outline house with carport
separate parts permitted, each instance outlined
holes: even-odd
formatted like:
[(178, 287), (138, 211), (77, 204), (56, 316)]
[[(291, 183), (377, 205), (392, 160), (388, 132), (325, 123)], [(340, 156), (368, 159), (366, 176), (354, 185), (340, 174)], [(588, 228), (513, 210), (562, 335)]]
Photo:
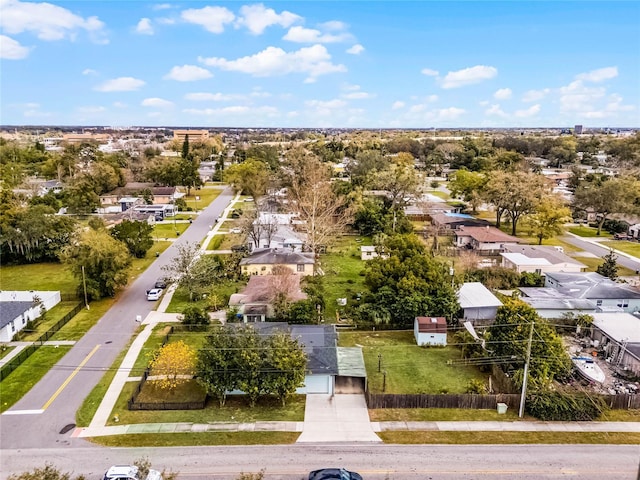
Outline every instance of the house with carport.
[(524, 245), (504, 244), (504, 251), (500, 253), (503, 267), (513, 269), (520, 273), (530, 272), (542, 275), (546, 275), (551, 272), (580, 272), (587, 268), (586, 265), (563, 253), (560, 248), (552, 246), (538, 246)]

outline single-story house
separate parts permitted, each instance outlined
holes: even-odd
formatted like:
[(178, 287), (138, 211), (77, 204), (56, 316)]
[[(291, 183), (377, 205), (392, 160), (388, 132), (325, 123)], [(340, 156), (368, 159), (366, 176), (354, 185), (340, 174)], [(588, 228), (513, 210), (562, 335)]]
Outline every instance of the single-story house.
[[(289, 225), (277, 224), (275, 226), (275, 231), (270, 236), (264, 231), (260, 237), (258, 248), (263, 249), (267, 248), (276, 249), (286, 249), (297, 252), (302, 252), (305, 243), (304, 239), (305, 235), (296, 231)], [(250, 241), (250, 247), (254, 246), (252, 241)]]
[[(361, 348), (357, 347), (347, 348), (337, 347), (337, 333), (334, 325), (289, 325), (285, 323), (268, 322), (252, 324), (261, 334), (269, 334), (269, 332), (288, 331), (293, 339), (298, 340), (307, 356), (307, 370), (303, 387), (298, 388), (296, 393), (305, 394), (363, 393), (366, 385), (366, 371)], [(234, 324), (227, 325), (232, 328)]]
[(300, 289), (300, 285), (301, 275), (295, 274), (289, 275), (254, 275), (250, 277), (248, 283), (243, 290), (239, 293), (232, 294), (229, 300), (229, 306), (238, 308), (237, 316), (242, 317), (243, 323), (254, 322), (264, 322), (268, 318), (272, 318), (274, 314), (272, 302), (276, 293), (281, 292), (286, 293), (288, 301), (294, 302), (306, 299), (307, 295)]
[(566, 273), (562, 272), (553, 272), (547, 274), (545, 278), (545, 287), (551, 287), (572, 298), (587, 299), (595, 303), (596, 307), (599, 311), (609, 311), (614, 310), (632, 313), (640, 311), (640, 288), (617, 283), (595, 272)]
[[(366, 261), (366, 260), (370, 260), (379, 256), (380, 256), (377, 251), (375, 246), (362, 246), (360, 247), (361, 253), (361, 260)], [(384, 258), (388, 258), (388, 254), (384, 254), (380, 255)]]
[(610, 364), (619, 368), (633, 372), (636, 376), (640, 376), (640, 318), (628, 313), (595, 313), (593, 327), (592, 338), (598, 341), (604, 349), (606, 357)]
[(559, 319), (565, 314), (569, 313), (578, 314), (592, 314), (599, 311), (594, 302), (588, 299), (578, 298), (565, 294), (554, 288), (548, 287), (519, 287), (521, 294), (520, 299), (536, 310), (536, 311), (542, 318), (551, 319)]
[(122, 187), (118, 187), (110, 192), (100, 196), (100, 201), (103, 206), (116, 205), (120, 203), (120, 199), (124, 197), (133, 197), (142, 196), (144, 191), (148, 191), (152, 194), (154, 204), (166, 204), (173, 203), (176, 199), (184, 196), (184, 194), (178, 191), (176, 187), (157, 186), (153, 183), (131, 182)]
[(446, 230), (455, 230), (461, 226), (474, 227), (485, 227), (490, 225), (488, 221), (476, 218), (468, 214), (454, 213), (438, 213), (431, 216), (431, 222), (435, 227)]
[(468, 282), (462, 284), (457, 294), (462, 313), (461, 318), (465, 321), (469, 321), (473, 324), (485, 324), (494, 319), (498, 308), (504, 304), (480, 282)]
[(563, 253), (560, 249), (553, 246), (537, 246), (525, 245), (505, 244), (503, 250), (500, 254), (503, 258), (502, 263), (503, 267), (514, 269), (519, 273), (530, 272), (545, 275), (550, 272), (581, 272), (587, 266)]
[(430, 346), (437, 345), (446, 346), (447, 342), (447, 325), (445, 317), (416, 317), (414, 323), (414, 334), (416, 341), (419, 346), (432, 345)]
[(480, 227), (473, 227), (461, 225), (454, 231), (455, 245), (459, 248), (464, 247), (475, 251), (489, 253), (497, 253), (503, 251), (505, 244), (517, 244), (522, 240), (511, 236), (492, 226)]
[(9, 342), (13, 340), (14, 335), (25, 327), (28, 322), (38, 318), (41, 314), (41, 306), (46, 310), (51, 309), (61, 301), (60, 291), (0, 291), (0, 342)]
[(240, 266), (242, 274), (247, 275), (267, 275), (271, 274), (275, 266), (283, 266), (289, 268), (292, 272), (304, 275), (312, 275), (314, 270), (315, 258), (314, 253), (300, 252), (292, 252), (291, 250), (269, 249), (259, 249), (254, 251), (240, 261)]

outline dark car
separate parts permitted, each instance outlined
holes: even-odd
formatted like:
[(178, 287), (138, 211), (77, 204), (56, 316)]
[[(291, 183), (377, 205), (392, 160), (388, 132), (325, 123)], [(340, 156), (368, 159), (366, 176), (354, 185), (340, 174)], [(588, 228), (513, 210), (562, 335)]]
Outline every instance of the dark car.
[(167, 285), (165, 279), (159, 278), (155, 283), (154, 288), (165, 289)]
[(327, 468), (329, 469), (324, 469), (312, 471), (309, 475), (308, 480), (333, 480), (331, 479), (340, 480), (363, 480), (363, 477), (359, 474), (355, 472), (352, 472), (342, 468)]

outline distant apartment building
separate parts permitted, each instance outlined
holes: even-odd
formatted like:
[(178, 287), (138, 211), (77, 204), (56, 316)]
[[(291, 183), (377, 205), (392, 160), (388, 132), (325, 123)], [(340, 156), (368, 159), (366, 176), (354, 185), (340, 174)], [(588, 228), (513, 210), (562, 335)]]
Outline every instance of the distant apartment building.
[(581, 135), (583, 132), (583, 126), (581, 125), (575, 125), (574, 129), (574, 133), (577, 135)]
[(174, 140), (177, 140), (183, 143), (185, 139), (188, 135), (190, 142), (197, 141), (206, 141), (209, 137), (209, 130), (194, 130), (187, 129), (183, 130), (173, 130)]

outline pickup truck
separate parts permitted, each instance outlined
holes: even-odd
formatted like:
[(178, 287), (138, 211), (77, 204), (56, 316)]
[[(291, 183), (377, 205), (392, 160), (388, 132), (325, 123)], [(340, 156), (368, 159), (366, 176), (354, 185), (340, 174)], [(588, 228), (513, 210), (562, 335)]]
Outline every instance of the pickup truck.
[(150, 469), (147, 475), (144, 479), (139, 476), (139, 471), (138, 467), (129, 465), (114, 465), (108, 469), (103, 478), (103, 480), (162, 480), (162, 476), (160, 472), (155, 470)]

